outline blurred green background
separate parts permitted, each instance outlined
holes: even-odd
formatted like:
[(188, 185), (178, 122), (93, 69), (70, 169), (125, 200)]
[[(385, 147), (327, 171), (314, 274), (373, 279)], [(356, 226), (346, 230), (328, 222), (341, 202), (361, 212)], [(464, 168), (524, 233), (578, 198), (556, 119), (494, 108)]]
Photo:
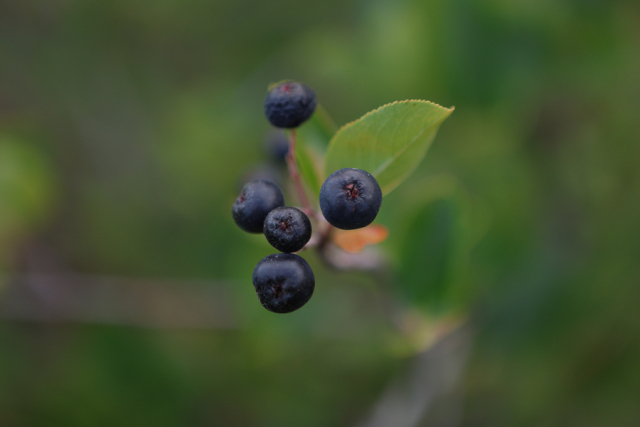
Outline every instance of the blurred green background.
[[(375, 0), (313, 2), (202, 0), (5, 0), (0, 3), (0, 426), (408, 426), (455, 425), (640, 426), (640, 225), (640, 5), (637, 1)], [(287, 78), (306, 82), (339, 126), (383, 104), (402, 99), (426, 99), (457, 110), (444, 124), (421, 167), (384, 201), (378, 222), (391, 228), (390, 239), (370, 254), (386, 258), (384, 274), (330, 271), (313, 252), (303, 254), (316, 273), (316, 293), (308, 305), (291, 315), (272, 315), (258, 304), (250, 279), (254, 264), (273, 251), (261, 237), (243, 234), (231, 221), (230, 209), (243, 178), (257, 169), (283, 173), (265, 149), (270, 130), (261, 110), (267, 84)], [(435, 381), (420, 381), (437, 399), (415, 390), (398, 394), (399, 401), (411, 408), (382, 423), (386, 392), (402, 376), (413, 378), (437, 332), (451, 319), (466, 319), (465, 344), (450, 351), (464, 354), (445, 390)], [(452, 360), (447, 352), (424, 362), (431, 367)]]

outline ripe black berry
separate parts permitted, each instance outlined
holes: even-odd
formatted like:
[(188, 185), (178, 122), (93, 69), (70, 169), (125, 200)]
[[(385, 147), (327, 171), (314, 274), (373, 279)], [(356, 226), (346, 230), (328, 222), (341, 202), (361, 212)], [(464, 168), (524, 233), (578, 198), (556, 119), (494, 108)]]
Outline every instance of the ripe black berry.
[(280, 251), (289, 253), (296, 252), (303, 248), (310, 238), (312, 230), (310, 222), (306, 214), (294, 207), (280, 207), (271, 211), (267, 216), (264, 222), (263, 231), (267, 240), (272, 246)]
[(382, 203), (382, 194), (380, 186), (372, 175), (363, 170), (351, 168), (345, 168), (332, 173), (323, 184), (320, 191), (320, 204), (321, 210), (326, 220), (335, 227), (346, 230), (362, 228), (370, 224), (376, 217)]
[(280, 189), (272, 182), (265, 180), (258, 180), (247, 183), (234, 203), (232, 210), (233, 219), (240, 228), (251, 233), (262, 233), (264, 221), (267, 215), (271, 210), (284, 205), (284, 197)]
[(295, 128), (307, 120), (313, 113), (317, 103), (315, 93), (307, 86), (299, 82), (287, 81), (279, 84), (270, 89), (267, 94), (264, 104), (264, 110), (268, 120), (273, 126), (281, 128)]
[(315, 279), (309, 264), (300, 256), (292, 254), (273, 254), (262, 259), (255, 268), (253, 274), (253, 283), (260, 302), (267, 310), (277, 313), (287, 313), (297, 310), (308, 302), (313, 293), (315, 285)]

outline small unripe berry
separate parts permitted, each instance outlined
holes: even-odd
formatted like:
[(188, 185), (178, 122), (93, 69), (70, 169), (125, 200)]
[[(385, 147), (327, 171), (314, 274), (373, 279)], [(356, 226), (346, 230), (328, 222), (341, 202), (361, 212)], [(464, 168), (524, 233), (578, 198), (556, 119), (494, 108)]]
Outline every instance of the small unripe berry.
[(284, 131), (280, 130), (273, 130), (264, 141), (264, 147), (266, 152), (271, 159), (278, 163), (284, 164), (289, 150), (289, 139), (287, 135)]

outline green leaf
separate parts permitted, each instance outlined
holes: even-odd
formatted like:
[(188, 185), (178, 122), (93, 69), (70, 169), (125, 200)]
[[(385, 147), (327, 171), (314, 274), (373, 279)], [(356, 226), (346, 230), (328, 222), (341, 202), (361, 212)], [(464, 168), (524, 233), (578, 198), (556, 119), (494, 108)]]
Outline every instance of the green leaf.
[(327, 146), (331, 139), (336, 133), (338, 129), (334, 122), (327, 112), (322, 106), (321, 104), (317, 104), (315, 111), (309, 122), (313, 123), (318, 130), (326, 140), (325, 147)]
[[(36, 146), (32, 146), (30, 142), (7, 135), (0, 134), (0, 246), (6, 243), (12, 238), (39, 226), (52, 212), (57, 197), (57, 177), (48, 159)], [(0, 255), (4, 252), (0, 248)]]
[(487, 228), (486, 214), (478, 202), (473, 200), (461, 184), (454, 177), (447, 175), (440, 175), (416, 182), (412, 182), (412, 188), (402, 194), (405, 199), (397, 201), (404, 207), (396, 216), (396, 223), (402, 226), (397, 230), (400, 236), (397, 246), (399, 253), (399, 291), (411, 304), (426, 309), (430, 314), (444, 315), (467, 308), (476, 291), (468, 277), (468, 264), (470, 254)]
[(424, 208), (410, 221), (413, 230), (405, 239), (404, 249), (401, 255), (402, 267), (400, 271), (401, 279), (405, 293), (412, 302), (418, 305), (427, 307), (432, 311), (438, 312), (443, 309), (456, 272), (460, 267), (454, 261), (458, 246), (458, 239), (457, 232), (459, 213), (458, 206), (450, 200), (440, 199), (431, 203)]
[(388, 104), (368, 113), (359, 119), (342, 127), (332, 139), (326, 154), (324, 171), (326, 176), (339, 169), (348, 167), (362, 169), (375, 176), (385, 195), (399, 185), (419, 164), (424, 157), (441, 123), (453, 112), (453, 108), (448, 109), (427, 101), (415, 100), (408, 100)]
[(311, 118), (296, 130), (297, 143), (296, 152), (296, 159), (300, 174), (303, 180), (316, 199), (319, 194), (320, 189), (324, 179), (322, 166), (325, 153), (330, 141), (336, 130), (335, 125), (322, 106), (318, 104), (315, 112)]
[(299, 144), (296, 148), (296, 160), (299, 171), (303, 181), (307, 186), (309, 190), (313, 193), (315, 200), (319, 195), (320, 189), (322, 184), (321, 173), (321, 169), (320, 165), (322, 160), (322, 154), (315, 149), (311, 144)]

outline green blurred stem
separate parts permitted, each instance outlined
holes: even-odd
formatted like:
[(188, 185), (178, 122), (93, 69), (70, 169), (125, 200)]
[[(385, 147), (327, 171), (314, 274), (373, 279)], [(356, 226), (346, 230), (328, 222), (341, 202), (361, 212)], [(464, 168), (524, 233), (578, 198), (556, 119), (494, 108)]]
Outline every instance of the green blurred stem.
[(290, 129), (289, 150), (286, 158), (290, 176), (294, 184), (295, 190), (304, 209), (308, 213), (315, 216), (315, 212), (311, 206), (305, 192), (301, 181), (299, 172), (296, 164), (295, 157), (296, 137), (296, 133), (295, 129)]

